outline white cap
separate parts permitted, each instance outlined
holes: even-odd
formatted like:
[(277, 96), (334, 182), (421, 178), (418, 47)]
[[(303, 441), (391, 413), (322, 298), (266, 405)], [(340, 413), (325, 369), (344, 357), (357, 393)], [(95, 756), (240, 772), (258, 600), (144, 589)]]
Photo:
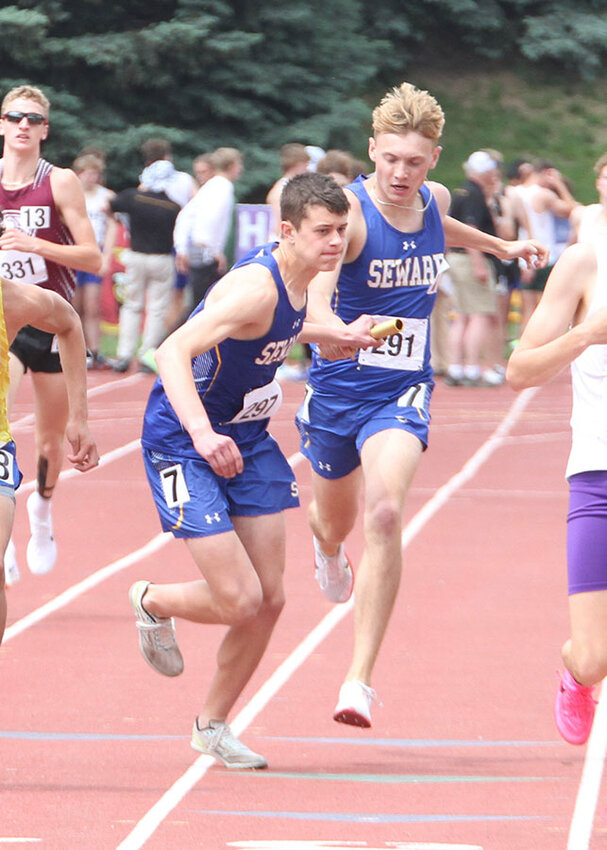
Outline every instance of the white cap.
[(472, 153), (464, 164), (464, 169), (478, 174), (482, 174), (498, 167), (497, 162), (485, 151), (480, 150)]
[(319, 161), (324, 157), (326, 153), (324, 149), (318, 146), (310, 145), (306, 145), (306, 151), (310, 159), (308, 165), (308, 171), (316, 171), (316, 167)]

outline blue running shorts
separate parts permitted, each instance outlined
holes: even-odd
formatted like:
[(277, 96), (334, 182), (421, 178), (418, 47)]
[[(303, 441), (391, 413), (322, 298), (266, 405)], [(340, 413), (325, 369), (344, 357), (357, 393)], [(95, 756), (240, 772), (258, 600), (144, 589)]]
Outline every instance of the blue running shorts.
[(371, 435), (385, 430), (396, 429), (408, 431), (418, 438), (425, 451), (427, 447), (430, 418), (429, 406), (434, 383), (421, 383), (410, 387), (398, 398), (390, 401), (376, 400), (354, 404), (344, 397), (319, 394), (307, 385), (306, 396), (296, 416), (296, 423), (300, 432), (302, 453), (311, 463), (313, 468), (321, 477), (332, 479), (344, 477), (360, 465), (360, 452), (363, 444)]
[(0, 492), (5, 495), (15, 500), (15, 492), (19, 486), (22, 480), (22, 474), (18, 466), (16, 458), (16, 447), (14, 442), (11, 441), (0, 446)]
[(173, 456), (143, 447), (143, 457), (146, 471), (163, 530), (172, 532), (177, 538), (199, 538), (233, 530), (231, 516), (256, 516), (272, 514), (299, 505), (297, 486), (293, 472), (274, 439), (267, 432), (261, 441), (239, 447), (244, 461), (244, 471), (231, 480), (215, 474), (203, 457)]

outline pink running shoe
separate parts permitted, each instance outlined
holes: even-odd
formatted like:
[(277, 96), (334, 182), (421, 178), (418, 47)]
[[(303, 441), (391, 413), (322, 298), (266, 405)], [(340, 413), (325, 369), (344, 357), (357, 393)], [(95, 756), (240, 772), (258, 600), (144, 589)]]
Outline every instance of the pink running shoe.
[(586, 742), (591, 732), (595, 711), (596, 701), (593, 697), (593, 687), (582, 686), (573, 677), (567, 668), (560, 677), (560, 683), (555, 703), (555, 719), (558, 730), (565, 741), (575, 745), (581, 745)]

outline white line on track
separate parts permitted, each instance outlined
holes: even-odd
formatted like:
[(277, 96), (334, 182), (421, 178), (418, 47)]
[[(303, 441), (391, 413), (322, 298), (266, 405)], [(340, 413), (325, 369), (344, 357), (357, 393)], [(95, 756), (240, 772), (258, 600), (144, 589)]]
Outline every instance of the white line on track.
[[(159, 550), (173, 539), (173, 534), (161, 532), (151, 539), (142, 547), (91, 574), (77, 584), (73, 585), (57, 596), (6, 628), (3, 640), (3, 644), (62, 608), (97, 585), (121, 571), (144, 559), (149, 555)], [(139, 439), (103, 456), (106, 464), (139, 446)], [(297, 452), (287, 459), (292, 468), (304, 459), (302, 454)], [(72, 472), (76, 470), (67, 470), (65, 474)], [(27, 482), (33, 486), (34, 482)]]
[[(90, 398), (111, 390), (117, 387), (122, 388), (133, 383), (137, 383), (142, 380), (142, 374), (136, 373), (125, 378), (109, 381), (91, 388), (87, 390), (87, 397)], [(17, 430), (21, 427), (33, 424), (35, 420), (35, 413), (30, 413), (10, 423), (11, 431)]]
[[(494, 432), (454, 476), (444, 485), (434, 495), (411, 520), (403, 531), (402, 544), (405, 549), (421, 529), (432, 518), (457, 490), (470, 479), (502, 443), (537, 390), (529, 389), (520, 393)], [(234, 734), (240, 735), (332, 630), (352, 610), (353, 602), (351, 598), (347, 603), (333, 608), (304, 639), (275, 671), (231, 723)], [(215, 761), (212, 757), (201, 755), (148, 811), (115, 850), (137, 850), (143, 846), (170, 813), (200, 780)]]
[(95, 572), (80, 582), (72, 586), (40, 607), (31, 612), (7, 628), (4, 635), (3, 644), (67, 605), (71, 602), (108, 578), (157, 551), (174, 538), (169, 532), (158, 534), (142, 547)]
[(579, 787), (568, 839), (567, 850), (585, 850), (589, 848), (592, 835), (593, 826), (607, 751), (607, 686), (603, 685), (601, 694), (587, 748), (581, 782)]

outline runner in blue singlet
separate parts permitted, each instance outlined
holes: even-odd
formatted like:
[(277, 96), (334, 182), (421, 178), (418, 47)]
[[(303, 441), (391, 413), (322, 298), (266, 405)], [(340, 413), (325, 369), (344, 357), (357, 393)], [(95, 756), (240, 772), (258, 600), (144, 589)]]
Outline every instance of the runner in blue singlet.
[[(356, 580), (354, 654), (334, 712), (334, 720), (361, 726), (371, 726), (372, 671), (397, 594), (401, 570), (401, 520), (405, 498), (428, 437), (429, 405), (433, 384), (429, 356), (429, 321), (440, 273), (444, 268), (444, 244), (473, 248), (507, 259), (518, 256), (545, 264), (546, 250), (533, 240), (508, 243), (446, 217), (450, 195), (443, 185), (425, 182), (439, 155), (444, 113), (430, 94), (405, 83), (388, 93), (373, 113), (373, 135), (369, 143), (369, 155), (376, 172), (345, 189), (351, 205), (344, 262), (333, 272), (319, 275), (310, 288), (309, 316), (336, 327), (356, 320), (361, 313), (401, 319), (404, 326), (374, 352), (321, 346), (315, 353), (306, 398), (296, 418), (302, 435), (302, 451), (313, 465), (313, 501), (308, 515), (315, 539), (316, 577), (323, 592), (331, 601), (344, 602), (352, 592), (353, 574), (342, 543), (355, 524), (362, 490), (365, 503), (365, 545)], [(325, 358), (341, 354), (342, 360), (329, 363)]]
[(265, 768), (266, 760), (237, 740), (226, 723), (227, 716), (263, 655), (284, 602), (285, 509), (298, 505), (297, 487), (291, 469), (266, 427), (281, 403), (281, 388), (273, 376), (297, 339), (369, 345), (370, 316), (358, 323), (361, 330), (304, 327), (308, 283), (318, 271), (334, 269), (342, 255), (349, 204), (342, 189), (328, 177), (311, 173), (292, 178), (283, 191), (281, 239), (250, 254), (215, 285), (184, 325), (169, 336), (155, 354), (160, 374), (151, 393), (144, 420), (142, 443), (147, 474), (163, 528), (184, 540), (203, 578), (189, 583), (160, 585), (138, 580), (129, 593), (140, 633), (140, 648), (147, 662), (158, 672), (172, 677), (182, 672), (183, 660), (174, 633), (172, 617), (229, 627), (219, 651), (216, 673), (192, 731), (192, 747), (214, 756), (230, 768)]

